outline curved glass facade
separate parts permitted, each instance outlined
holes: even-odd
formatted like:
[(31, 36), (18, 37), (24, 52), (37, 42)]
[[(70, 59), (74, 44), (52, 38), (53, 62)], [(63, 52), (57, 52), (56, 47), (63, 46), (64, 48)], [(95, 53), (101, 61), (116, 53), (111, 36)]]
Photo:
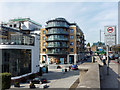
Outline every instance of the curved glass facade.
[(48, 29), (47, 34), (47, 35), (54, 34), (63, 34), (68, 35), (68, 32), (64, 30), (68, 30), (67, 29), (61, 28), (50, 28), (52, 29)]
[(66, 47), (67, 48), (68, 47), (66, 42), (48, 42), (48, 43), (47, 47), (50, 48), (55, 47), (60, 48), (64, 47), (62, 48)]
[(47, 43), (47, 53), (50, 54), (54, 54), (52, 55), (57, 54), (67, 54), (67, 52), (66, 52), (68, 47), (67, 44), (68, 39), (67, 35), (68, 35), (67, 29), (69, 26), (69, 25), (65, 19), (57, 19), (49, 21), (48, 20), (47, 26), (46, 30), (47, 28), (47, 41), (46, 39)]
[(66, 36), (64, 35), (52, 35), (48, 36), (48, 39), (46, 40), (68, 40)]
[(64, 27), (68, 28), (69, 26), (66, 22), (58, 21), (52, 21), (54, 22), (50, 22), (47, 24), (47, 28), (52, 27)]

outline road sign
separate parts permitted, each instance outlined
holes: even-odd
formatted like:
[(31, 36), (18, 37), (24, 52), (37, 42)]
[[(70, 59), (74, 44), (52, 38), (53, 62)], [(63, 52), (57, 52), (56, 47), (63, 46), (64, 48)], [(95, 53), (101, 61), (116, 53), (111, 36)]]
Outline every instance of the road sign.
[(114, 32), (113, 31), (113, 28), (112, 27), (108, 27), (107, 31), (110, 33)]
[(116, 26), (106, 26), (104, 27), (105, 37), (105, 45), (109, 45), (110, 47), (116, 44)]

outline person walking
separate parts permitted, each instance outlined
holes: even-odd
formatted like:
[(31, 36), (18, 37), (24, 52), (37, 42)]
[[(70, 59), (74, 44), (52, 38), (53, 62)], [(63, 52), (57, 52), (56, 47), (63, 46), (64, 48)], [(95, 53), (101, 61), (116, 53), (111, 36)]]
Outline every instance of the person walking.
[(106, 64), (106, 56), (107, 55), (103, 54), (102, 59), (105, 66)]

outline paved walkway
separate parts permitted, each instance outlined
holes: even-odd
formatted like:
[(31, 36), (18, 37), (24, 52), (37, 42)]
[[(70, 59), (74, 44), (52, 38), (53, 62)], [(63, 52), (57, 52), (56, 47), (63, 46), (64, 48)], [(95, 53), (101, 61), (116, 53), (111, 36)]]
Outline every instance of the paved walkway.
[[(109, 88), (110, 90), (110, 88), (116, 90), (117, 89), (118, 90), (118, 89), (120, 85), (120, 79), (118, 77), (120, 76), (117, 74), (120, 74), (119, 70), (120, 66), (120, 64), (114, 63), (115, 62), (110, 62), (109, 68), (110, 66), (109, 71), (109, 75), (107, 75), (107, 66), (103, 66), (103, 70), (102, 68), (103, 72), (101, 78), (101, 86), (102, 90), (104, 89), (105, 90), (105, 88)], [(120, 90), (120, 89), (119, 88), (119, 90)]]
[[(79, 70), (77, 70), (71, 71), (73, 70), (63, 73), (62, 74), (62, 69), (51, 69), (50, 68), (49, 73), (42, 74), (44, 75), (40, 78), (46, 78), (48, 81), (47, 85), (50, 86), (47, 88), (70, 88), (73, 83), (78, 79), (80, 72), (79, 74)], [(29, 83), (23, 83), (25, 84), (20, 84), (20, 88), (23, 88), (21, 89), (25, 88), (29, 88)], [(36, 84), (34, 85), (38, 88), (40, 85), (41, 84)], [(14, 87), (12, 84), (11, 88), (13, 89)]]

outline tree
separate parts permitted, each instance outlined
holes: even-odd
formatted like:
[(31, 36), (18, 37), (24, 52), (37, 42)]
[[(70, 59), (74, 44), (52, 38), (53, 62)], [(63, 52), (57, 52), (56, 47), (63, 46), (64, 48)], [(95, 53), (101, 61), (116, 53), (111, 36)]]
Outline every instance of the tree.
[(90, 47), (90, 43), (89, 44), (88, 42), (87, 47)]

